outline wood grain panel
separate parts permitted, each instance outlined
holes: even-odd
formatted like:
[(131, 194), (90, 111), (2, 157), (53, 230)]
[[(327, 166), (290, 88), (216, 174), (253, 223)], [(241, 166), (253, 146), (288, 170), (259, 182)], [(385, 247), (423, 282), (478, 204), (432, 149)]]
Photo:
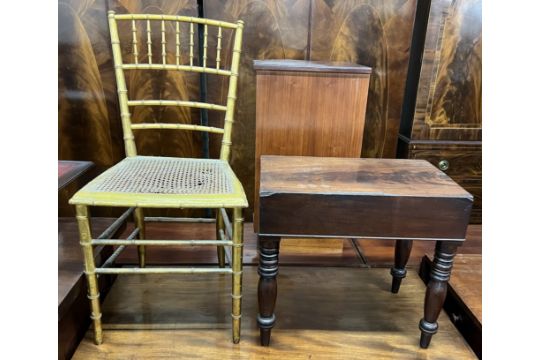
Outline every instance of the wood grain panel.
[(402, 104), (416, 2), (417, 0), (385, 2), (381, 1), (313, 0), (312, 11), (310, 55), (312, 60), (344, 61), (362, 64), (372, 67), (373, 71), (371, 76), (362, 153), (363, 157), (395, 157), (401, 109)]
[[(244, 187), (249, 203), (253, 207), (255, 166), (255, 72), (252, 65), (254, 59), (306, 59), (308, 46), (309, 12), (310, 1), (303, 0), (268, 1), (258, 0), (213, 0), (204, 2), (204, 11), (205, 17), (230, 21), (243, 20), (245, 24), (238, 87), (235, 118), (232, 140), (231, 165)], [(209, 101), (217, 103), (224, 103), (226, 99), (226, 84), (224, 79), (215, 76), (209, 75), (208, 80), (208, 93)], [(211, 136), (210, 153), (212, 157), (219, 153), (220, 137)], [(209, 122), (213, 127), (223, 122), (221, 115), (209, 113)], [(232, 45), (231, 37), (223, 37), (223, 53), (229, 53)], [(248, 221), (252, 218), (251, 210), (245, 214)]]
[[(105, 85), (113, 80), (111, 53), (108, 44), (108, 29), (105, 2), (58, 1), (58, 21), (59, 55), (58, 64), (59, 82), (58, 86), (59, 100), (59, 160), (89, 160), (100, 166), (109, 166), (119, 160), (119, 150), (122, 146), (122, 135), (113, 138), (113, 134), (121, 127), (115, 126), (117, 110), (110, 114), (109, 110), (115, 107), (116, 89), (108, 94), (105, 89), (112, 89)], [(102, 71), (109, 66), (108, 76), (102, 77)], [(101, 49), (100, 56), (96, 56), (96, 48)]]
[(320, 75), (303, 73), (279, 72), (263, 72), (257, 76), (258, 101), (257, 108), (256, 158), (263, 154), (282, 155), (300, 155), (342, 157), (360, 157), (365, 113), (365, 108), (369, 75), (331, 74)]
[(482, 114), (481, 110), (482, 78), (482, 7), (481, 0), (434, 0), (431, 7), (423, 57), (411, 138), (416, 139), (449, 140), (481, 140)]

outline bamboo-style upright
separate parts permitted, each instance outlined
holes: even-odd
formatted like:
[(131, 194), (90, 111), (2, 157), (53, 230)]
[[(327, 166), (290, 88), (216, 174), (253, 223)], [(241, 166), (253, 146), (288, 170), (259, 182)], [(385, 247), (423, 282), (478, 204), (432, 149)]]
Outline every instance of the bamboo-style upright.
[[(85, 272), (88, 282), (89, 294), (96, 345), (102, 342), (101, 314), (97, 278), (98, 274), (147, 274), (164, 273), (187, 274), (199, 273), (232, 274), (232, 308), (233, 342), (238, 343), (240, 339), (243, 231), (242, 208), (249, 206), (243, 188), (228, 164), (231, 142), (242, 39), (243, 21), (234, 23), (182, 16), (135, 14), (119, 14), (109, 11), (108, 16), (125, 148), (126, 158), (96, 178), (74, 195), (69, 204), (76, 205), (80, 236), (85, 263)], [(225, 105), (178, 99), (128, 99), (125, 70), (187, 71), (220, 75), (229, 77), (229, 89)], [(143, 161), (154, 164), (159, 171), (161, 159), (174, 159), (175, 163), (211, 165), (227, 179), (229, 186), (226, 191), (216, 185), (214, 192), (200, 194), (188, 190), (175, 193), (153, 193), (127, 188), (118, 190), (118, 180), (113, 179), (118, 169), (136, 165)], [(209, 132), (223, 136), (219, 160), (202, 159), (198, 160), (187, 159), (148, 157), (138, 156), (133, 132), (147, 129), (166, 129)], [(212, 208), (216, 210), (216, 240), (146, 240), (145, 222), (183, 222), (187, 221), (208, 222), (208, 219), (165, 218), (144, 217), (145, 207), (156, 208)], [(224, 112), (224, 123), (223, 128), (192, 124), (144, 123), (133, 124), (129, 108), (135, 106), (171, 106), (190, 107)], [(168, 246), (173, 245), (201, 245), (218, 246), (218, 267), (159, 267), (147, 266), (145, 247), (150, 246)], [(88, 206), (113, 206), (129, 208), (112, 226), (97, 237), (91, 236)], [(127, 246), (137, 246), (139, 257), (139, 268), (114, 267), (114, 261)], [(133, 215), (136, 228), (126, 239), (111, 239), (115, 224)], [(226, 70), (222, 56), (222, 41), (224, 29), (234, 32), (233, 52), (230, 68)], [(194, 48), (195, 24), (201, 24), (203, 29), (202, 66), (194, 65)], [(93, 246), (117, 245), (111, 257), (98, 266), (94, 262)], [(120, 20), (128, 23), (128, 37), (131, 41), (131, 54), (123, 57), (121, 43), (117, 24)], [(212, 27), (216, 28), (217, 40), (215, 64), (210, 64), (209, 34)], [(189, 35), (189, 51), (187, 60), (181, 55), (183, 30)], [(174, 52), (168, 56), (167, 41), (174, 42)], [(102, 190), (103, 185), (112, 183), (116, 190)], [(231, 209), (233, 214), (232, 225), (225, 209)], [(158, 40), (152, 43), (153, 31)], [(167, 33), (167, 28), (172, 29), (172, 33)], [(133, 60), (124, 63), (124, 58)], [(161, 175), (158, 170), (153, 176)]]

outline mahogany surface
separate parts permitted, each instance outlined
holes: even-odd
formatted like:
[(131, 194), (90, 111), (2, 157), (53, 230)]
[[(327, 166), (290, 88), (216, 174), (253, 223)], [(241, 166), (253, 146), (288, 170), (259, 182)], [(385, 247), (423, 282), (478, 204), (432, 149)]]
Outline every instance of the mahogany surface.
[(371, 74), (372, 70), (371, 68), (363, 65), (345, 62), (317, 61), (296, 60), (290, 59), (272, 59), (268, 60), (253, 60), (253, 66), (256, 71), (264, 70), (287, 71), (317, 72), (344, 73), (367, 74)]
[(412, 247), (410, 240), (436, 240), (435, 256), (424, 300), (424, 315), (419, 324), (421, 332), (420, 347), (427, 348), (433, 335), (438, 332), (438, 320), (447, 292), (447, 286), (457, 249), (465, 239), (473, 197), (444, 173), (425, 160), (329, 158), (290, 156), (262, 156), (258, 228), (259, 252), (259, 312), (257, 319), (260, 330), (260, 341), (263, 346), (269, 346), (271, 330), (277, 321), (273, 310), (276, 304), (279, 242), (282, 237), (308, 236), (333, 237), (337, 236), (382, 239), (397, 238), (394, 266), (392, 270), (392, 293), (398, 293)]
[(441, 171), (424, 160), (390, 159), (364, 159), (268, 156), (262, 156), (261, 161), (260, 209), (259, 235), (290, 236), (345, 236), (369, 238), (443, 239), (464, 240), (473, 197)]
[(74, 161), (58, 160), (58, 189), (61, 189), (81, 175), (93, 166), (92, 162), (84, 161)]

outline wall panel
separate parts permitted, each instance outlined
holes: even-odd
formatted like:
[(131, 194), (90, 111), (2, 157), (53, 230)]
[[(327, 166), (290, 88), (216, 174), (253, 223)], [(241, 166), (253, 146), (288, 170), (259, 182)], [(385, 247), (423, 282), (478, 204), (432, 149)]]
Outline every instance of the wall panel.
[(395, 157), (400, 118), (404, 92), (404, 86), (407, 72), (410, 46), (416, 5), (416, 0), (389, 1), (375, 0), (352, 1), (348, 0), (313, 0), (312, 10), (310, 55), (313, 60), (343, 61), (362, 64), (372, 67), (362, 154), (363, 157)]

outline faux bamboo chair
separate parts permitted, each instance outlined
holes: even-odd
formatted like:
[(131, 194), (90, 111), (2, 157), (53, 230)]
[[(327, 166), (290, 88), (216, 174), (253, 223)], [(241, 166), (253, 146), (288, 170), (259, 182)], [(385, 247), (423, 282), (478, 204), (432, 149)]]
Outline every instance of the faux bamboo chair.
[[(241, 184), (228, 164), (230, 149), (242, 36), (243, 22), (232, 23), (192, 17), (142, 14), (118, 15), (109, 10), (108, 16), (124, 138), (126, 158), (102, 174), (85, 186), (69, 200), (75, 206), (88, 284), (95, 343), (102, 344), (102, 329), (98, 285), (98, 274), (141, 274), (174, 273), (182, 274), (205, 273), (232, 274), (232, 312), (233, 342), (238, 344), (240, 336), (243, 230), (242, 208), (249, 206)], [(215, 74), (229, 77), (228, 93), (226, 106), (185, 100), (129, 100), (124, 73), (127, 70), (173, 70)], [(215, 133), (223, 135), (219, 159), (202, 159), (138, 156), (132, 131), (144, 129), (172, 129)], [(148, 240), (145, 236), (145, 221), (186, 221), (182, 218), (144, 218), (143, 208), (210, 208), (216, 210), (216, 228), (217, 240)], [(224, 111), (224, 128), (186, 124), (132, 123), (129, 107), (146, 105), (157, 106), (177, 106)], [(208, 245), (217, 246), (219, 267), (145, 267), (145, 246), (163, 246), (168, 245)], [(88, 206), (128, 207), (128, 209), (112, 226), (99, 236), (92, 237)], [(114, 261), (125, 247), (133, 244), (138, 247), (139, 268), (114, 267)], [(117, 22), (128, 22), (126, 27), (132, 31), (132, 64), (123, 60)], [(234, 39), (230, 69), (224, 69), (221, 59), (222, 29), (233, 31)], [(204, 29), (203, 66), (194, 65), (194, 25)], [(125, 239), (110, 239), (118, 225), (133, 213), (136, 229)], [(97, 268), (94, 261), (93, 246), (112, 245), (117, 246), (112, 256)], [(207, 66), (208, 50), (208, 27), (217, 27), (216, 66)], [(156, 56), (152, 54), (151, 31), (156, 22), (160, 25), (162, 52), (156, 62)], [(189, 25), (189, 64), (183, 64), (180, 48), (181, 29)], [(146, 27), (147, 56), (141, 58), (137, 41), (137, 22)], [(175, 53), (167, 57), (166, 27), (174, 29)], [(232, 225), (228, 218), (226, 209), (232, 210), (233, 217)], [(229, 266), (225, 267), (226, 254)], [(167, 59), (175, 59), (172, 64)], [(203, 221), (207, 219), (189, 219)]]

